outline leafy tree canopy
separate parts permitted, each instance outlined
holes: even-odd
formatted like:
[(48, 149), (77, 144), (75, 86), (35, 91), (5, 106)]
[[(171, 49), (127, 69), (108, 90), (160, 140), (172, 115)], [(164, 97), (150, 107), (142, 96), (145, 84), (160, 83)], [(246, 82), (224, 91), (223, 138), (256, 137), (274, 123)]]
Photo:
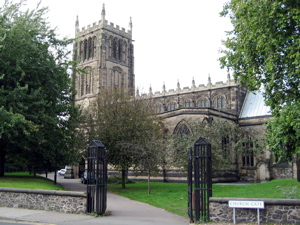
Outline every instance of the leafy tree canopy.
[(3, 175), (4, 163), (5, 158), (12, 154), (24, 155), (27, 160), (28, 164), (41, 168), (46, 169), (48, 164), (51, 170), (56, 163), (65, 164), (71, 159), (67, 149), (70, 149), (72, 144), (70, 139), (73, 135), (71, 127), (75, 127), (75, 118), (78, 112), (73, 106), (74, 93), (71, 87), (71, 81), (69, 77), (68, 70), (72, 63), (68, 59), (67, 45), (73, 42), (71, 40), (58, 38), (54, 30), (49, 25), (45, 19), (47, 8), (37, 8), (33, 10), (20, 11), (24, 1), (20, 1), (20, 3), (13, 3), (9, 0), (5, 0), (4, 4), (0, 9), (0, 156), (1, 164), (0, 175)]
[(252, 137), (250, 138), (249, 134), (236, 124), (217, 120), (213, 120), (211, 123), (203, 122), (197, 122), (189, 123), (189, 127), (190, 133), (181, 133), (171, 136), (169, 148), (170, 148), (171, 158), (173, 161), (172, 165), (174, 165), (185, 170), (187, 170), (188, 149), (193, 146), (196, 140), (200, 137), (204, 137), (210, 142), (212, 153), (212, 165), (214, 172), (222, 170), (230, 170), (232, 165), (236, 162), (238, 154), (245, 156), (252, 154), (259, 158), (261, 151), (261, 141)]
[[(299, 50), (300, 42), (300, 5), (298, 0), (286, 0), (282, 1), (276, 0), (230, 0), (224, 7), (221, 15), (230, 17), (233, 26), (233, 30), (228, 32), (228, 38), (224, 42), (226, 49), (222, 51), (224, 55), (220, 60), (222, 66), (227, 68), (233, 72), (235, 79), (239, 80), (242, 84), (246, 84), (250, 91), (263, 87), (266, 104), (270, 106), (275, 119), (268, 124), (267, 141), (272, 152), (283, 156), (296, 154), (300, 154), (299, 142), (300, 138), (298, 130), (300, 123), (299, 105), (300, 91), (300, 54)], [(285, 146), (285, 150), (282, 152), (280, 146)]]
[(140, 169), (148, 172), (156, 169), (162, 159), (161, 143), (163, 139), (163, 127), (161, 121), (155, 116), (152, 109), (151, 100), (136, 98), (127, 94), (122, 90), (116, 89), (112, 91), (108, 90), (101, 90), (94, 107), (86, 112), (91, 114), (86, 118), (91, 118), (84, 124), (88, 125), (86, 134), (91, 137), (91, 132), (94, 133), (94, 139), (98, 139), (104, 144), (108, 151), (109, 163), (122, 172), (122, 186), (125, 187), (125, 172), (131, 167)]

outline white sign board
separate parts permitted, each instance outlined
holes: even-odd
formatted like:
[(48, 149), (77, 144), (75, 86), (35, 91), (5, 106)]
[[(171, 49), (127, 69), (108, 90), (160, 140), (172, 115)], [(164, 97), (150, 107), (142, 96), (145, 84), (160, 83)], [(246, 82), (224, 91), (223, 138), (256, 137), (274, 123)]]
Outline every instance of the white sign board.
[(230, 208), (251, 208), (260, 209), (264, 209), (264, 201), (250, 201), (244, 200), (246, 201), (240, 200), (229, 200), (228, 203)]

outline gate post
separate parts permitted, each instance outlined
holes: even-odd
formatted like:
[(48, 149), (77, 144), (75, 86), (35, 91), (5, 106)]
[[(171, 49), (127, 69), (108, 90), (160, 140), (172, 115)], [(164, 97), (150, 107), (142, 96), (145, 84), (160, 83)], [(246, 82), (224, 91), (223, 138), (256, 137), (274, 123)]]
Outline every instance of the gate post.
[(99, 141), (93, 140), (90, 144), (88, 148), (88, 157), (87, 180), (87, 213), (91, 213), (93, 212), (97, 214), (97, 215), (101, 215), (105, 213), (106, 209), (107, 197), (107, 153), (106, 149), (103, 144)]
[(211, 150), (211, 145), (206, 138), (200, 137), (194, 144), (194, 149), (190, 148), (189, 152), (188, 173), (188, 184), (189, 188), (188, 193), (188, 213), (190, 217), (191, 222), (194, 222), (193, 210), (195, 214), (195, 221), (202, 221), (209, 222), (209, 197), (212, 197), (212, 173)]

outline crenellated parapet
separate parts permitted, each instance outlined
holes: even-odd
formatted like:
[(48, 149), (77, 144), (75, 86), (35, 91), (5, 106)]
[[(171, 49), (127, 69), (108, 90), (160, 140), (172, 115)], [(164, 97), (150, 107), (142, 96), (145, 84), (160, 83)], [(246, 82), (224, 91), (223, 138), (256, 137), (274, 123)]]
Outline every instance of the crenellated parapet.
[[(220, 81), (218, 81), (214, 84), (211, 83), (210, 77), (208, 78), (208, 82), (205, 86), (205, 84), (199, 84), (197, 87), (193, 78), (191, 87), (185, 87), (181, 88), (180, 85), (179, 81), (178, 81), (176, 89), (172, 89), (166, 90), (166, 86), (164, 83), (163, 86), (162, 91), (157, 91), (153, 93), (151, 86), (148, 93), (143, 94), (143, 97), (150, 97), (154, 98), (158, 97), (175, 95), (182, 94), (187, 94), (201, 91), (205, 91), (228, 87), (238, 86), (239, 84), (229, 77), (227, 81), (226, 82)], [(137, 96), (139, 95), (137, 92)]]
[(114, 25), (114, 23), (108, 23), (108, 22), (106, 19), (104, 25), (101, 20), (97, 23), (93, 23), (92, 25), (88, 25), (87, 27), (82, 27), (81, 29), (77, 29), (76, 37), (77, 36), (83, 36), (97, 31), (104, 28), (105, 29), (112, 32), (124, 37), (129, 38), (131, 38), (132, 32), (131, 30), (127, 30), (127, 31), (122, 27), (121, 29), (119, 25)]

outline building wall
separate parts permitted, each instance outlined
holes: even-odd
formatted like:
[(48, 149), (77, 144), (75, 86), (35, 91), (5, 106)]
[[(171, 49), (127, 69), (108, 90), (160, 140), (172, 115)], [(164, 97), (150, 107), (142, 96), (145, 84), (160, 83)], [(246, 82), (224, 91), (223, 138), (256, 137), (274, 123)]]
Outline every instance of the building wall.
[[(235, 199), (245, 201), (245, 200), (264, 201), (265, 207), (264, 209), (260, 209), (260, 222), (266, 224), (300, 224), (300, 212), (299, 214), (300, 206), (300, 200), (296, 199)], [(221, 223), (233, 223), (233, 208), (228, 208), (228, 201), (234, 199), (227, 198), (210, 198), (210, 202), (209, 206), (210, 210), (210, 222)], [(257, 223), (257, 209), (236, 209), (236, 223)]]
[(75, 99), (75, 104), (87, 108), (103, 89), (109, 89), (111, 90), (117, 87), (125, 91), (130, 91), (130, 93), (134, 93), (135, 84), (134, 69), (134, 53), (132, 41), (132, 25), (130, 20), (129, 30), (126, 30), (112, 23), (108, 23), (105, 19), (105, 10), (103, 5), (100, 22), (80, 29), (79, 26), (79, 21), (77, 17), (75, 28), (75, 41), (73, 55), (74, 60), (78, 61), (78, 65), (77, 68), (86, 71), (83, 73), (78, 71), (73, 73), (73, 77), (77, 93)]
[[(109, 24), (105, 19), (105, 10), (103, 6), (100, 22), (86, 28), (79, 29), (79, 22), (77, 18), (75, 29), (76, 41), (74, 48), (74, 59), (79, 61), (78, 68), (84, 69), (89, 73), (85, 74), (74, 73), (75, 86), (78, 92), (75, 99), (76, 105), (81, 105), (83, 110), (87, 109), (92, 103), (101, 91), (105, 89), (112, 89), (116, 86), (134, 94), (135, 86), (134, 63), (134, 48), (132, 44), (132, 24), (130, 20), (128, 32), (112, 23)], [(228, 76), (226, 83), (220, 82), (212, 84), (209, 76), (207, 84), (196, 85), (193, 79), (192, 86), (181, 88), (179, 82), (175, 89), (166, 90), (164, 85), (162, 92), (158, 92), (152, 93), (151, 87), (148, 94), (143, 94), (142, 98), (152, 99), (154, 108), (158, 116), (163, 119), (167, 129), (170, 134), (176, 133), (180, 123), (190, 124), (201, 121), (221, 120), (236, 123), (249, 133), (253, 138), (262, 140), (266, 129), (264, 125), (271, 116), (265, 116), (239, 119), (247, 92), (247, 88), (242, 87)], [(265, 147), (263, 152), (255, 155), (253, 165), (249, 166), (244, 166), (243, 157), (238, 154), (238, 160), (233, 162), (233, 168), (238, 171), (236, 174), (238, 180), (251, 181), (263, 181), (278, 178), (288, 178), (295, 177), (295, 173), (294, 164), (275, 165), (273, 157)], [(140, 97), (138, 91), (136, 97)]]
[(6, 188), (0, 188), (0, 207), (18, 208), (33, 209), (40, 210), (53, 211), (57, 211), (65, 213), (73, 213), (77, 214), (86, 212), (86, 195), (82, 193), (77, 192), (61, 191), (48, 190), (28, 189)]

